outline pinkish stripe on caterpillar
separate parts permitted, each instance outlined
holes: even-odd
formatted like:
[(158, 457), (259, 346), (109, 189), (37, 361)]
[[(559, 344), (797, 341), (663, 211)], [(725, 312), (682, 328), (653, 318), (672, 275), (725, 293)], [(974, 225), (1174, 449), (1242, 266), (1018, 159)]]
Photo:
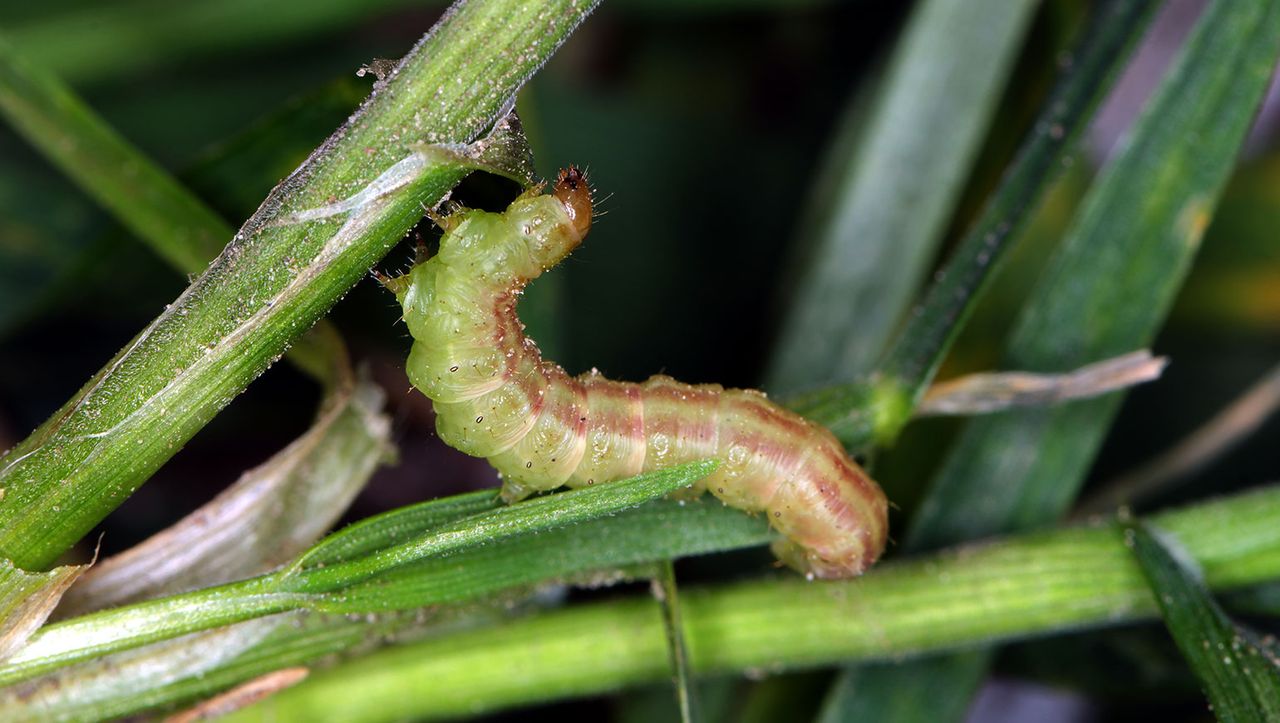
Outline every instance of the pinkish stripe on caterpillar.
[(592, 200), (585, 177), (573, 167), (561, 172), (550, 195), (535, 189), (517, 198), (503, 214), (463, 209), (439, 221), (445, 230), (438, 253), (387, 284), (404, 306), (404, 318), (414, 339), (406, 370), (413, 384), (434, 401), (440, 438), (463, 452), (488, 459), (503, 476), (503, 497), (511, 503), (537, 491), (602, 483), (698, 459), (717, 458), (721, 465), (698, 485), (731, 506), (751, 512), (764, 512), (782, 536), (772, 548), (782, 561), (812, 577), (835, 578), (858, 575), (880, 556), (887, 536), (887, 501), (881, 490), (847, 454), (830, 431), (772, 403), (760, 392), (710, 384), (690, 385), (657, 375), (642, 383), (611, 381), (594, 371), (575, 377), (543, 358), (516, 315), (516, 304), (525, 284), (559, 262), (581, 243), (592, 222)]

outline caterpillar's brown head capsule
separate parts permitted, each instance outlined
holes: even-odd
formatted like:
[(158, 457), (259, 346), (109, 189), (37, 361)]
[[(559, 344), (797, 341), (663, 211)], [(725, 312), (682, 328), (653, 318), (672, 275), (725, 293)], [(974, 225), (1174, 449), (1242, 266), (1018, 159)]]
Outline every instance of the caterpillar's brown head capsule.
[(592, 224), (592, 201), (590, 187), (584, 172), (575, 166), (569, 166), (559, 172), (553, 194), (563, 205), (573, 228), (580, 238), (586, 235)]

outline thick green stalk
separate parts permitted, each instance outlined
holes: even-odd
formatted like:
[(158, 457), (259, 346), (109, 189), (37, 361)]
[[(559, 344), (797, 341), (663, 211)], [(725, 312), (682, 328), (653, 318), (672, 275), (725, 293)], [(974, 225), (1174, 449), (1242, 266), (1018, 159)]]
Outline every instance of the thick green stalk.
[[(887, 659), (1148, 618), (1156, 612), (1152, 596), (1117, 527), (1110, 525), (1034, 534), (1004, 542), (886, 566), (853, 581), (817, 583), (791, 578), (685, 592), (684, 626), (695, 671), (781, 670), (851, 659)], [(652, 599), (632, 599), (542, 614), (520, 622), (392, 648), (314, 675), (308, 680), (226, 720), (324, 720), (367, 721), (451, 717), (566, 696), (595, 694), (669, 675), (660, 610)], [(1176, 536), (1203, 565), (1209, 585), (1221, 590), (1280, 577), (1280, 488), (1266, 490), (1158, 516), (1155, 522)]]
[[(29, 570), (48, 565), (126, 497), (321, 316), (420, 218), (422, 204), (435, 204), (466, 171), (448, 163), (405, 165), (422, 145), (472, 142), (492, 123), (518, 89), (591, 9), (591, 0), (549, 0), (543, 3), (471, 0), (457, 4), (375, 92), (359, 113), (273, 192), (207, 271), (58, 412), (0, 461), (0, 555)], [(305, 213), (354, 196), (364, 201), (347, 212), (321, 217)]]

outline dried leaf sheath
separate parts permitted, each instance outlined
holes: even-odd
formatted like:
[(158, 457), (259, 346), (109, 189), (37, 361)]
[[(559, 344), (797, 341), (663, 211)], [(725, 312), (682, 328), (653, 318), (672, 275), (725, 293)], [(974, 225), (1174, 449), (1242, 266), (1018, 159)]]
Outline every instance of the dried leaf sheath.
[(858, 575), (882, 553), (887, 533), (887, 502), (882, 492), (826, 429), (778, 407), (754, 390), (727, 390), (715, 384), (688, 385), (660, 375), (639, 384), (607, 380), (594, 371), (574, 378), (542, 356), (516, 315), (516, 303), (525, 284), (559, 262), (579, 244), (591, 224), (591, 196), (581, 172), (571, 168), (561, 173), (552, 195), (521, 195), (503, 214), (464, 210), (447, 218), (439, 254), (388, 284), (404, 306), (404, 317), (415, 340), (408, 362), (408, 377), (434, 402), (440, 438), (465, 453), (488, 458), (504, 477), (504, 496), (509, 501), (562, 486), (580, 487), (705, 458), (718, 458), (722, 465), (699, 485), (737, 509), (767, 512), (771, 522), (785, 537), (773, 549), (789, 565), (818, 578)]

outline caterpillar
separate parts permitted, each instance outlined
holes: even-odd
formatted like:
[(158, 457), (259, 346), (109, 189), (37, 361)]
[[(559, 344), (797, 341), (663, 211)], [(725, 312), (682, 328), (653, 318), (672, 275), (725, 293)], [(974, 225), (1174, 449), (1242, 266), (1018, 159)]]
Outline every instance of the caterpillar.
[(765, 514), (782, 536), (772, 548), (781, 561), (811, 577), (836, 578), (859, 575), (881, 555), (887, 535), (887, 500), (877, 484), (850, 458), (830, 431), (772, 403), (760, 392), (707, 384), (689, 385), (659, 374), (640, 384), (607, 380), (595, 370), (575, 377), (542, 356), (515, 313), (524, 286), (563, 259), (581, 243), (592, 222), (592, 195), (584, 175), (572, 166), (560, 173), (549, 195), (536, 188), (520, 196), (502, 213), (461, 209), (436, 221), (444, 230), (437, 253), (398, 278), (383, 280), (403, 306), (403, 317), (414, 340), (406, 367), (411, 383), (433, 400), (439, 437), (466, 454), (487, 458), (503, 477), (503, 498), (511, 503), (539, 491), (598, 484), (698, 459), (717, 458), (721, 465), (698, 485), (734, 508)]

